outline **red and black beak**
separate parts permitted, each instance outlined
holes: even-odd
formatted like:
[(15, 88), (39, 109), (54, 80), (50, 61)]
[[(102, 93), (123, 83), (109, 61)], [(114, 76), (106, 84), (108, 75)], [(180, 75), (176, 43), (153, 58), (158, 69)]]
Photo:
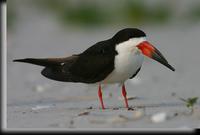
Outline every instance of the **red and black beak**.
[(173, 71), (175, 71), (175, 70), (168, 62), (161, 53), (158, 49), (156, 49), (153, 45), (146, 41), (143, 42), (136, 46), (142, 51), (142, 52), (144, 55), (155, 60), (164, 65)]

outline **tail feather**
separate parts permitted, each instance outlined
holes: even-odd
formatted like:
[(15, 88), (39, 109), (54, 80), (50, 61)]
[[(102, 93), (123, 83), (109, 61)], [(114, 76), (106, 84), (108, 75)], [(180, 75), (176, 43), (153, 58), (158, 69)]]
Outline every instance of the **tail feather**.
[(16, 59), (12, 61), (17, 62), (21, 62), (33, 64), (46, 67), (42, 70), (41, 74), (50, 79), (56, 80), (59, 81), (69, 82), (74, 81), (73, 78), (73, 77), (69, 71), (68, 70), (73, 64), (77, 59), (78, 57), (78, 55), (71, 55), (73, 56), (62, 58), (44, 58), (38, 59), (34, 58)]
[(25, 59), (17, 59), (12, 61), (17, 62), (21, 62), (33, 64), (41, 66), (56, 66), (60, 65), (60, 62), (58, 61), (53, 61), (49, 59), (39, 59), (31, 58), (27, 58)]

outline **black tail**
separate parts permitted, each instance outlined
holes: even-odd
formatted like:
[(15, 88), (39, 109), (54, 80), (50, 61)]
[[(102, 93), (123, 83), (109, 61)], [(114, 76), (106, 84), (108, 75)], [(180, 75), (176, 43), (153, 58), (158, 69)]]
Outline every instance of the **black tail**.
[(21, 62), (33, 64), (46, 67), (42, 70), (41, 74), (50, 79), (57, 80), (57, 81), (72, 82), (77, 81), (75, 80), (74, 80), (72, 75), (71, 74), (68, 70), (73, 64), (77, 59), (78, 57), (78, 55), (71, 55), (73, 56), (62, 58), (44, 58), (38, 59), (34, 58), (18, 59), (12, 61), (17, 62)]
[(44, 67), (49, 66), (59, 66), (61, 62), (60, 59), (47, 59), (49, 58), (44, 59), (46, 58), (42, 59), (28, 58), (24, 59), (17, 59), (12, 61), (15, 62), (21, 62), (33, 64), (41, 66), (46, 66)]

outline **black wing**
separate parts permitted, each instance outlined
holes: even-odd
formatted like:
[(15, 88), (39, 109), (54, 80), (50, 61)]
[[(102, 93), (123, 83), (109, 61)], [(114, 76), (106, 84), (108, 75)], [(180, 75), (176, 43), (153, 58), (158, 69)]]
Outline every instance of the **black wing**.
[(58, 58), (38, 59), (31, 59), (33, 58), (18, 60), (14, 61), (25, 62), (38, 65), (45, 66), (41, 73), (46, 77), (54, 80), (66, 82), (76, 82), (91, 83), (95, 83), (100, 81), (107, 77), (107, 75), (113, 71), (114, 67), (114, 62), (115, 56), (117, 53), (115, 50), (115, 45), (111, 44), (110, 40), (106, 40), (95, 44), (82, 53), (78, 55), (74, 55), (69, 57), (63, 58)]
[(74, 82), (95, 83), (98, 82), (104, 79), (108, 76), (108, 74), (112, 72), (114, 68), (114, 62), (115, 56), (117, 53), (115, 50), (115, 46), (111, 44), (109, 40), (107, 40), (105, 41), (99, 42), (91, 47), (89, 48), (81, 54), (80, 53), (79, 57), (75, 63), (70, 67), (69, 72), (72, 74)]
[[(76, 55), (72, 55), (72, 56), (64, 58), (49, 58), (45, 60), (47, 61), (43, 63), (47, 63), (50, 62), (50, 64), (47, 64), (43, 70), (42, 70), (41, 74), (50, 79), (56, 80), (58, 81), (69, 82), (73, 82), (73, 77), (69, 71), (68, 69), (69, 69), (78, 58), (78, 56)], [(52, 63), (54, 64), (51, 64)]]

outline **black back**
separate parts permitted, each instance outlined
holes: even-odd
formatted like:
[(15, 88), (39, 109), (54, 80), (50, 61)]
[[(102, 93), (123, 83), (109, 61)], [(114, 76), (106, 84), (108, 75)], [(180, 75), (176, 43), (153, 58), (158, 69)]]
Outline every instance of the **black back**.
[(98, 82), (104, 79), (113, 71), (114, 67), (114, 63), (115, 55), (117, 55), (117, 53), (115, 50), (115, 44), (110, 40), (106, 40), (97, 43), (86, 50), (83, 53), (79, 54), (79, 57), (75, 63), (69, 68), (69, 72), (73, 75), (74, 79), (74, 82), (95, 83)]

